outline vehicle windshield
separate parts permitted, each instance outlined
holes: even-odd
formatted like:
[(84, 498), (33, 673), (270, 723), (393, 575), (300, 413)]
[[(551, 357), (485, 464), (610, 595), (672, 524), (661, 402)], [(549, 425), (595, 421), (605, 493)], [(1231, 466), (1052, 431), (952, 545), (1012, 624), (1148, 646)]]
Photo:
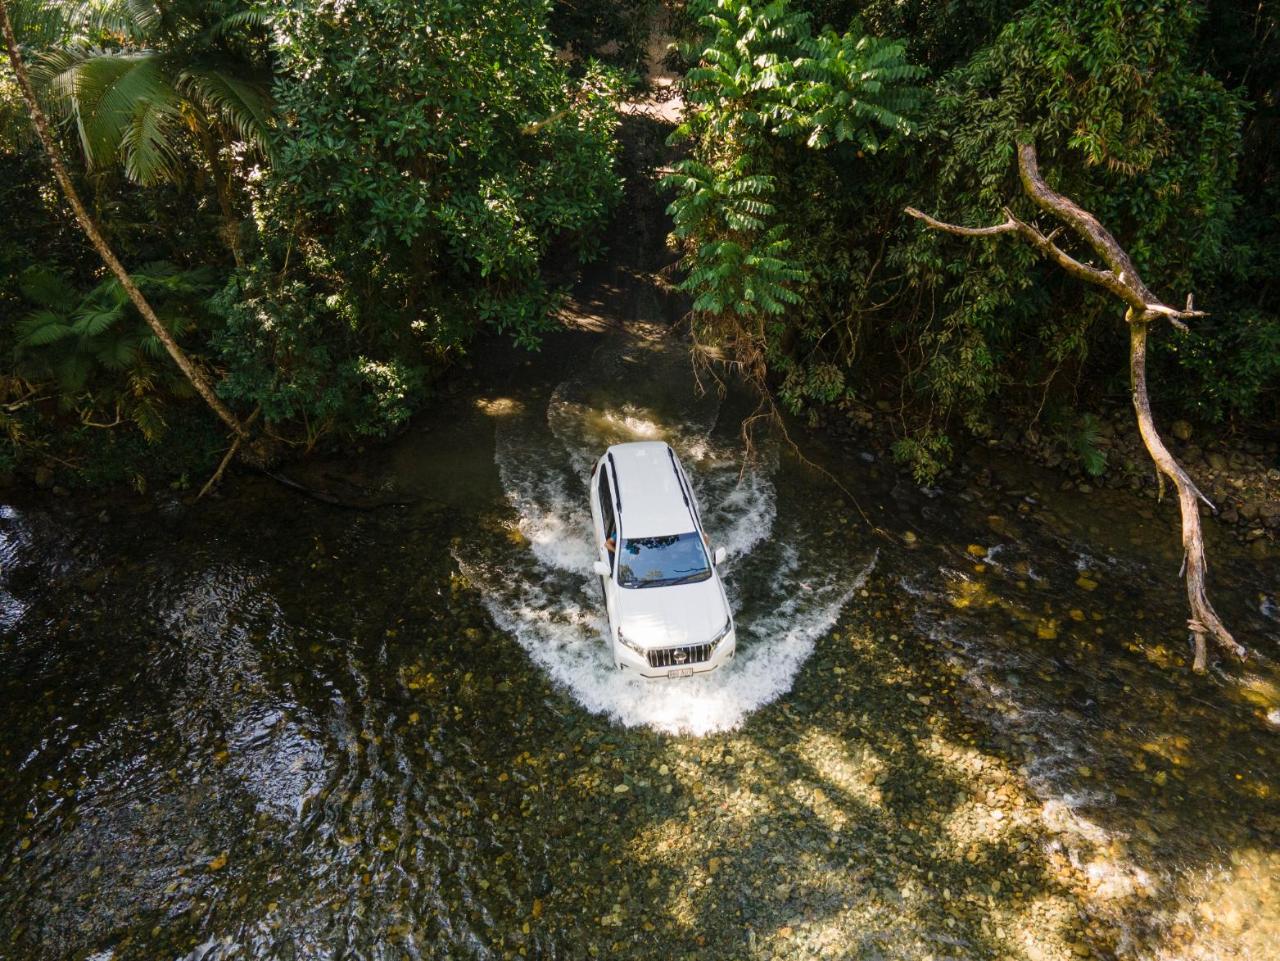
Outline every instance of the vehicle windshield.
[(623, 541), (618, 562), (618, 585), (629, 588), (640, 588), (689, 583), (705, 580), (711, 576), (711, 570), (701, 538), (695, 531), (684, 534), (642, 538), (628, 538)]

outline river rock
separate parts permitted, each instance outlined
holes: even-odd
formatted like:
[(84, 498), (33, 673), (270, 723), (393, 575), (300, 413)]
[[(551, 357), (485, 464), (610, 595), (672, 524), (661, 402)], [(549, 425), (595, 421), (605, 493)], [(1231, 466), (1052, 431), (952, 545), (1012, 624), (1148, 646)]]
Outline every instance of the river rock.
[(1175, 438), (1182, 442), (1186, 442), (1190, 440), (1193, 432), (1190, 424), (1187, 421), (1179, 419), (1174, 421), (1171, 425), (1171, 432)]
[(54, 483), (54, 474), (51, 468), (45, 465), (36, 466), (33, 477), (35, 484), (42, 489), (48, 489), (52, 487)]
[(1220, 472), (1226, 470), (1228, 465), (1227, 460), (1219, 451), (1211, 451), (1206, 456), (1207, 461), (1212, 470)]

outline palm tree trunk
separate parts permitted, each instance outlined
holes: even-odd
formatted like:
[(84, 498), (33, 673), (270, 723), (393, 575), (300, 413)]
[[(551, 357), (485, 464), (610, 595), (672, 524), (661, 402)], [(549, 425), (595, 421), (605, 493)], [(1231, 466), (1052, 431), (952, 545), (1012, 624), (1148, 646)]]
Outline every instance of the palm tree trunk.
[(22, 60), (5, 1), (0, 0), (0, 27), (3, 31), (9, 58), (23, 96), (27, 103), (40, 140), (49, 158), (57, 180), (81, 227), (107, 267), (116, 277), (134, 305), (187, 379), (212, 410), (240, 438), (247, 433), (241, 421), (220, 401), (204, 373), (195, 366), (162, 323), (127, 271), (114, 254), (81, 199), (69, 175), (58, 147), (50, 132), (48, 121), (38, 101)]

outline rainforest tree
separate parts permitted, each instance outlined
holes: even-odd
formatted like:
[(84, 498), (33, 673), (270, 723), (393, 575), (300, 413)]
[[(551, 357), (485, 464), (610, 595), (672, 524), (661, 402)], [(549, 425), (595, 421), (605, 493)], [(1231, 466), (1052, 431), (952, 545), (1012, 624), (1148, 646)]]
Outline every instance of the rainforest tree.
[(235, 168), (269, 156), (272, 115), (267, 89), (270, 75), (263, 8), (238, 0), (189, 0), (160, 4), (144, 0), (113, 0), (103, 6), (83, 6), (71, 27), (77, 39), (44, 52), (33, 73), (52, 95), (52, 101), (75, 126), (86, 165), (92, 172), (119, 162), (131, 181), (143, 184), (187, 181), (192, 159), (212, 185), (223, 218), (222, 238), (240, 262), (240, 233)]
[(805, 232), (804, 206), (821, 203), (819, 154), (832, 151), (845, 163), (875, 152), (885, 143), (910, 132), (919, 95), (914, 83), (922, 71), (906, 62), (902, 45), (853, 32), (812, 31), (808, 16), (795, 11), (783, 0), (757, 5), (741, 0), (717, 0), (703, 4), (701, 48), (686, 78), (687, 114), (673, 139), (691, 144), (691, 156), (677, 164), (666, 182), (677, 194), (670, 208), (686, 274), (681, 287), (693, 296), (694, 333), (701, 346), (727, 350), (734, 364), (760, 387), (770, 371), (784, 374), (784, 397), (810, 393), (829, 399), (842, 392), (842, 372), (829, 365), (800, 369), (789, 346), (807, 308), (805, 295), (821, 273), (820, 261), (795, 240)]
[(226, 324), (219, 342), (230, 371), (228, 393), (262, 407), (267, 420), (305, 419), (310, 437), (330, 427), (378, 434), (403, 421), (418, 402), (432, 371), (459, 352), (478, 329), (502, 331), (524, 346), (535, 346), (558, 301), (551, 268), (593, 254), (606, 217), (618, 200), (611, 76), (598, 67), (573, 80), (547, 43), (546, 6), (537, 0), (471, 0), (428, 6), (406, 0), (357, 0), (282, 7), (275, 17), (279, 74), (273, 91), (281, 120), (275, 162), (255, 191), (262, 244), (255, 262), (237, 274), (217, 304)]
[[(1061, 173), (1061, 188), (1111, 227), (1146, 276), (1214, 301), (1214, 314), (1186, 335), (1153, 339), (1151, 363), (1169, 385), (1163, 402), (1202, 419), (1275, 422), (1280, 415), (1280, 318), (1270, 277), (1276, 262), (1277, 177), (1263, 130), (1276, 130), (1277, 71), (1265, 38), (1277, 28), (1274, 3), (1241, 12), (1186, 4), (1101, 4), (1076, 0), (903, 5), (873, 0), (793, 0), (817, 31), (849, 29), (905, 38), (907, 55), (930, 73), (910, 136), (890, 137), (873, 151), (851, 143), (809, 153), (803, 163), (780, 163), (797, 145), (773, 142), (751, 172), (767, 174), (772, 223), (786, 224), (785, 264), (804, 275), (785, 284), (796, 296), (765, 330), (771, 384), (796, 412), (857, 395), (890, 405), (901, 437), (894, 450), (926, 480), (943, 467), (956, 434), (986, 435), (998, 421), (1044, 419), (1065, 433), (1080, 430), (1079, 391), (1122, 393), (1128, 345), (1111, 324), (1107, 297), (1050, 272), (1030, 249), (1011, 245), (960, 247), (906, 226), (900, 209), (915, 203), (962, 225), (987, 225), (1006, 202), (1026, 215), (1013, 164), (1019, 135), (1034, 139), (1045, 163)], [(771, 42), (768, 30), (742, 30), (743, 49)], [(721, 160), (748, 154), (730, 137), (714, 155)], [(696, 40), (714, 49), (719, 29), (704, 23)], [(705, 81), (690, 71), (694, 95)]]
[[(619, 79), (584, 56), (567, 65), (551, 46), (547, 5), (533, 0), (466, 0), (441, 6), (379, 0), (309, 4), (240, 0), (159, 4), (112, 0), (79, 6), (8, 0), (15, 17), (12, 49), (32, 67), (20, 91), (6, 70), (0, 83), (0, 159), (15, 230), (0, 243), (0, 306), (19, 322), (0, 328), (0, 345), (13, 359), (0, 384), (8, 443), (0, 453), (0, 470), (24, 456), (92, 467), (86, 442), (139, 429), (148, 440), (163, 441), (166, 425), (185, 424), (180, 402), (193, 391), (158, 365), (157, 345), (178, 361), (187, 381), (241, 437), (248, 412), (266, 422), (268, 436), (308, 447), (327, 434), (382, 434), (403, 422), (427, 394), (432, 378), (482, 330), (497, 331), (534, 348), (579, 262), (599, 249), (602, 225), (619, 198), (613, 104)], [(103, 260), (86, 257), (72, 231), (86, 229)], [(30, 118), (48, 118), (35, 138)], [(53, 198), (68, 197), (74, 218)]]
[(239, 419), (216, 394), (206, 373), (177, 342), (169, 327), (157, 315), (148, 299), (115, 254), (101, 233), (95, 219), (85, 205), (70, 175), (26, 69), (6, 4), (0, 0), (0, 27), (6, 46), (9, 61), (39, 137), (54, 172), (58, 185), (84, 233), (118, 284), (121, 297), (129, 300), (150, 330), (150, 335), (169, 356), (194, 390), (223, 422), (238, 436), (245, 434)]

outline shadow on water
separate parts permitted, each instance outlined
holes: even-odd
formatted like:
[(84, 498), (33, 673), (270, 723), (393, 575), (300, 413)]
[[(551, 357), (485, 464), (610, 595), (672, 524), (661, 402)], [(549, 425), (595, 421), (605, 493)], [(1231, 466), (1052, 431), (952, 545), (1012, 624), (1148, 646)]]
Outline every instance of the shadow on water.
[(1280, 814), (1276, 790), (1280, 631), (1273, 605), (1280, 567), (1273, 559), (1249, 558), (1235, 542), (1213, 542), (1215, 596), (1225, 616), (1254, 652), (1249, 664), (1221, 663), (1206, 677), (1191, 675), (1178, 570), (1176, 509), (1113, 493), (1062, 494), (1056, 477), (995, 457), (973, 475), (987, 486), (959, 484), (935, 499), (898, 498), (892, 509), (897, 525), (921, 524), (925, 547), (898, 558), (893, 575), (908, 601), (914, 632), (962, 670), (971, 715), (988, 719), (1026, 759), (1021, 770), (1038, 795), (1049, 802), (1052, 826), (1077, 835), (1065, 849), (1090, 881), (1092, 913), (1120, 926), (1122, 954), (1168, 957), (1269, 957), (1279, 945)]

